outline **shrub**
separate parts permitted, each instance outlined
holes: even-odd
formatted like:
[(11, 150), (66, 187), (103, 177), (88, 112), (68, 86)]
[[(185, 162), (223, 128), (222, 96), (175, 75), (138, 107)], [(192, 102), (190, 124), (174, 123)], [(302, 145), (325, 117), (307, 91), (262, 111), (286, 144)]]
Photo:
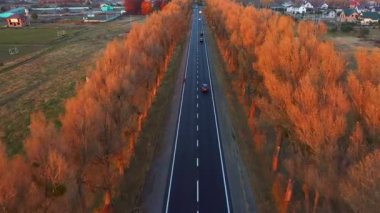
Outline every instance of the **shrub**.
[(329, 27), (328, 30), (330, 33), (334, 33), (337, 32), (337, 27), (335, 26), (331, 27)]
[(348, 33), (352, 31), (353, 31), (353, 25), (352, 24), (348, 24), (344, 23), (346, 24), (342, 24), (341, 29), (342, 32)]
[(365, 38), (369, 33), (371, 31), (367, 28), (361, 28), (359, 31), (359, 37)]
[(32, 13), (31, 16), (31, 18), (35, 20), (38, 19), (38, 14), (36, 13)]

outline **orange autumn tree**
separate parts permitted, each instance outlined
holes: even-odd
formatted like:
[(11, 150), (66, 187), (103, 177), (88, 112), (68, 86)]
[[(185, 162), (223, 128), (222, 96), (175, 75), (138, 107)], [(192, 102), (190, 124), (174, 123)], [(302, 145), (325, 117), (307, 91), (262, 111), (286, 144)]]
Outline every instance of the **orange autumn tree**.
[[(344, 199), (355, 211), (372, 212), (377, 211), (376, 207), (379, 201), (379, 197), (376, 194), (378, 190), (376, 186), (380, 184), (380, 180), (377, 171), (377, 167), (376, 163), (379, 158), (379, 152), (380, 116), (379, 112), (380, 106), (379, 97), (379, 91), (380, 80), (379, 73), (380, 65), (379, 61), (380, 57), (380, 50), (376, 48), (371, 50), (359, 49), (356, 54), (357, 68), (349, 74), (347, 83), (349, 92), (358, 118), (360, 122), (350, 138), (351, 146), (348, 150), (349, 160), (349, 171), (347, 174), (348, 178), (344, 182), (340, 184), (341, 194)], [(364, 157), (370, 151), (371, 153)]]
[[(332, 44), (324, 41), (325, 25), (308, 22), (295, 22), (293, 19), (268, 10), (257, 10), (251, 7), (244, 7), (232, 1), (209, 0), (206, 11), (207, 19), (216, 37), (218, 46), (227, 68), (228, 75), (232, 80), (232, 87), (245, 111), (248, 118), (248, 124), (251, 129), (255, 139), (267, 141), (264, 147), (259, 150), (272, 150), (274, 154), (271, 169), (279, 173), (281, 177), (288, 177), (287, 181), (282, 178), (275, 178), (275, 180), (282, 180), (286, 187), (281, 187), (275, 182), (276, 190), (272, 190), (282, 195), (288, 204), (281, 204), (279, 198), (280, 211), (287, 212), (289, 207), (293, 211), (316, 212), (331, 209), (332, 203), (341, 199), (337, 182), (345, 179), (347, 174), (345, 169), (355, 164), (363, 158), (368, 151), (365, 122), (360, 120), (352, 119), (353, 111), (351, 99), (345, 88), (346, 63)], [(299, 205), (299, 200), (292, 203), (292, 189), (298, 191), (302, 190), (304, 197), (303, 206)], [(375, 60), (374, 56), (367, 56), (366, 60)], [(283, 193), (279, 192), (279, 187), (287, 191)], [(246, 66), (247, 61), (254, 66)]]
[(8, 157), (3, 143), (0, 143), (0, 206), (3, 212), (14, 212), (21, 211), (25, 212), (30, 211), (29, 199), (31, 194), (29, 192), (32, 180), (30, 174), (30, 169), (27, 165), (23, 157), (19, 155), (9, 158)]
[(70, 201), (68, 200), (69, 196), (61, 196), (66, 193), (69, 194), (67, 187), (69, 187), (70, 173), (66, 160), (63, 154), (57, 132), (53, 124), (47, 122), (42, 112), (31, 115), (30, 135), (25, 142), (24, 146), (25, 148), (27, 161), (29, 164), (32, 179), (29, 199), (30, 204), (29, 208), (35, 211), (72, 211), (67, 207)]
[(378, 110), (380, 107), (380, 51), (379, 49), (375, 49), (371, 51), (361, 49), (356, 53), (357, 69), (355, 72), (351, 72), (348, 77), (348, 85), (350, 93), (352, 99), (357, 112), (359, 114), (365, 129), (371, 137), (371, 140), (375, 143), (379, 144), (380, 142), (378, 139), (380, 132), (380, 111)]
[[(41, 112), (31, 116), (30, 134), (25, 143), (25, 156), (20, 154), (9, 159), (2, 148), (0, 152), (0, 168), (2, 172), (0, 176), (0, 190), (3, 194), (0, 198), (0, 205), (2, 209), (11, 212), (89, 212), (102, 208), (110, 210), (113, 198), (117, 195), (121, 177), (126, 172), (133, 157), (136, 143), (148, 114), (169, 64), (175, 48), (186, 36), (191, 12), (191, 0), (174, 0), (161, 11), (152, 15), (142, 24), (134, 25), (127, 37), (110, 42), (103, 54), (97, 61), (95, 69), (89, 74), (88, 80), (78, 87), (76, 96), (68, 100), (65, 105), (65, 112), (60, 119), (62, 126), (58, 129), (45, 119)], [(100, 197), (104, 197), (104, 204), (99, 203)], [(21, 172), (24, 176), (16, 176)]]
[(349, 204), (355, 212), (378, 212), (378, 205), (380, 201), (380, 197), (379, 193), (380, 187), (380, 172), (378, 168), (380, 167), (380, 150), (377, 150), (372, 153), (368, 155), (359, 163), (351, 168), (348, 173), (348, 178), (344, 182), (340, 183), (342, 196)]
[(90, 77), (88, 82), (78, 91), (78, 96), (68, 101), (67, 106), (67, 111), (62, 118), (62, 130), (63, 143), (66, 143), (65, 149), (68, 156), (73, 156), (71, 162), (77, 166), (76, 172), (77, 194), (80, 206), (84, 209), (91, 208), (97, 193), (105, 193), (105, 205), (110, 205), (108, 198), (114, 196), (121, 176), (128, 167), (134, 152), (135, 143), (142, 129), (142, 125), (147, 116), (163, 77), (176, 44), (185, 37), (181, 32), (187, 31), (187, 24), (178, 24), (178, 19), (184, 18), (188, 20), (190, 9), (189, 0), (178, 0), (168, 4), (162, 12), (151, 15), (144, 24), (135, 26), (123, 42), (115, 41), (109, 44), (105, 51), (104, 56), (98, 61), (96, 69)]

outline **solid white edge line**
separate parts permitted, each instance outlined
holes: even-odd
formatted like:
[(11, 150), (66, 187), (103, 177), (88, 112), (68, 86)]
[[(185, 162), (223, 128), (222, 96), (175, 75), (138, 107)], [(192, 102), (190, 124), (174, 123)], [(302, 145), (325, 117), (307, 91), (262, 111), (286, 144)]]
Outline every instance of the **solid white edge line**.
[[(175, 139), (174, 152), (172, 160), (171, 171), (168, 193), (167, 197), (166, 208), (165, 212), (168, 213), (171, 190), (172, 181), (174, 169), (175, 160), (176, 156), (177, 145), (179, 129), (182, 111), (183, 101), (186, 82), (184, 82), (182, 88), (181, 98), (180, 107), (178, 118), (176, 135)], [(190, 52), (192, 38), (193, 32), (193, 22), (191, 22), (191, 29), (189, 42), (188, 46), (187, 59), (185, 70), (185, 79), (186, 79), (188, 68)], [(192, 18), (193, 20), (193, 15)]]
[(212, 98), (213, 107), (215, 123), (216, 127), (218, 143), (220, 158), (220, 159), (222, 166), (222, 172), (224, 185), (226, 202), (227, 204), (227, 209), (228, 213), (230, 213), (230, 206), (228, 197), (226, 180), (225, 176), (224, 165), (222, 157), (221, 147), (219, 131), (218, 126), (219, 126), (218, 123), (217, 119), (216, 110), (212, 86), (212, 78), (211, 78), (209, 62), (208, 56), (206, 39), (204, 39), (204, 47), (206, 54), (206, 58), (208, 73), (210, 81), (210, 85)]

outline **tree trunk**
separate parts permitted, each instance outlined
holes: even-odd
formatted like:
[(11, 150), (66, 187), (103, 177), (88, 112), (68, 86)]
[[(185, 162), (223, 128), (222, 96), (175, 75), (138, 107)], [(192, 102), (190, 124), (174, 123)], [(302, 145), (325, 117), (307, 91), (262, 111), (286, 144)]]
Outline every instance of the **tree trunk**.
[(105, 194), (104, 202), (104, 206), (110, 206), (111, 204), (111, 192), (109, 191), (108, 190)]
[(286, 191), (285, 193), (285, 197), (284, 201), (286, 202), (290, 202), (292, 197), (293, 187), (293, 181), (290, 177), (288, 180)]
[(112, 200), (111, 197), (111, 192), (108, 190), (105, 194), (104, 202), (104, 206), (102, 212), (103, 213), (110, 213), (112, 212), (111, 205)]
[(278, 170), (279, 160), (279, 156), (281, 148), (283, 135), (283, 129), (280, 127), (276, 127), (275, 132), (276, 130), (276, 149), (275, 153), (273, 157), (272, 167), (272, 171), (275, 172)]
[(280, 151), (281, 147), (279, 146), (277, 146), (276, 149), (275, 153), (273, 157), (272, 166), (272, 171), (275, 172), (278, 170), (278, 164)]
[(303, 190), (305, 197), (305, 212), (308, 213), (310, 212), (310, 202), (309, 191), (309, 187), (305, 184), (303, 184)]
[(318, 205), (320, 195), (318, 191), (316, 191), (315, 194), (314, 200), (314, 204), (312, 213), (316, 213)]
[(78, 193), (80, 205), (81, 212), (85, 213), (86, 211), (87, 213), (86, 203), (83, 191), (83, 185), (81, 177), (77, 177)]

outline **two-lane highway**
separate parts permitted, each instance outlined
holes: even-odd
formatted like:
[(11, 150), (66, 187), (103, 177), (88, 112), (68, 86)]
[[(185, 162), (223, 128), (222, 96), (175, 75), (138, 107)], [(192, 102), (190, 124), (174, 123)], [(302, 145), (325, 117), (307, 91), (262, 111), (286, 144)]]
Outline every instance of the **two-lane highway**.
[[(211, 78), (207, 47), (207, 42), (206, 33), (202, 36), (200, 34), (203, 30), (204, 21), (199, 8), (195, 6), (193, 13), (191, 31), (186, 67), (183, 86), (175, 140), (166, 196), (164, 207), (166, 213), (171, 212), (175, 213), (188, 212), (200, 212), (215, 213), (231, 212), (229, 193), (227, 185), (227, 179), (222, 152), (219, 130)], [(209, 85), (209, 93), (201, 93), (200, 86), (204, 83)], [(204, 42), (200, 43), (200, 37), (204, 38)]]

